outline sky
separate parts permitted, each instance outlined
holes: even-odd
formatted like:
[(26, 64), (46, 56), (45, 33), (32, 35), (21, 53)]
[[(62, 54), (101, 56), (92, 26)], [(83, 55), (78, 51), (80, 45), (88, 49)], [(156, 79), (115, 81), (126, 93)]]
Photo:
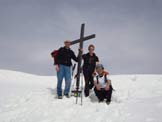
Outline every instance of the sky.
[[(104, 66), (106, 70), (113, 74), (162, 74), (162, 54), (161, 56), (162, 48), (162, 1), (160, 0), (0, 0), (0, 69), (14, 70), (24, 72), (40, 75), (55, 75), (56, 73), (53, 64), (53, 60), (50, 55), (53, 50), (63, 46), (63, 42), (67, 39), (74, 40), (79, 38), (80, 34), (80, 27), (82, 23), (85, 23), (85, 36), (92, 34), (96, 34), (96, 38), (90, 40), (84, 43), (84, 53), (87, 53), (87, 48), (89, 44), (94, 44), (96, 48), (95, 52)], [(70, 46), (77, 56), (78, 53), (78, 45)]]

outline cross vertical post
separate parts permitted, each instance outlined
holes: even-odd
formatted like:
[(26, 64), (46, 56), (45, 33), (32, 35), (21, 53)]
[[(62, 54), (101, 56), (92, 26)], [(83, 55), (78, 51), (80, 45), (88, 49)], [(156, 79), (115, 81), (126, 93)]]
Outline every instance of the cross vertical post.
[[(82, 66), (82, 55), (83, 51), (82, 53), (83, 47), (83, 42), (93, 38), (95, 38), (95, 34), (93, 34), (89, 36), (84, 37), (84, 33), (85, 25), (84, 22), (81, 26), (80, 39), (75, 40), (71, 42), (71, 45), (73, 45), (77, 43), (79, 43), (79, 48), (78, 63), (77, 69), (76, 82), (76, 91), (75, 91), (77, 96), (76, 97), (76, 105), (78, 101), (79, 93), (83, 94), (82, 93), (82, 89), (81, 91), (79, 91), (80, 83), (80, 74), (82, 71), (81, 64)], [(81, 105), (82, 103), (82, 95), (81, 97)]]
[[(82, 57), (82, 53), (84, 53), (80, 50), (79, 51), (79, 55), (78, 59), (79, 57), (78, 62), (77, 73), (77, 77), (76, 81), (77, 79), (76, 83), (77, 97), (78, 98), (79, 89), (80, 83), (80, 75), (81, 71)], [(84, 32), (85, 24), (82, 24), (81, 27), (80, 40), (79, 49), (84, 49), (83, 48), (83, 42)], [(76, 104), (78, 100), (79, 99), (76, 99)]]

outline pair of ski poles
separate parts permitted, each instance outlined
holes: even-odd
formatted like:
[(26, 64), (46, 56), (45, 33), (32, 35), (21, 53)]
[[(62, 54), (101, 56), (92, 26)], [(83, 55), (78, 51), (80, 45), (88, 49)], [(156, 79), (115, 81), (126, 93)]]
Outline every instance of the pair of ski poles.
[[(76, 78), (77, 76), (78, 75), (74, 76), (74, 72), (76, 65), (75, 63), (72, 68), (72, 81), (71, 90), (70, 90), (71, 92), (71, 96), (74, 96), (76, 97), (76, 105), (78, 103), (78, 99), (80, 96), (81, 100), (81, 106), (83, 103), (83, 73), (81, 73), (81, 83), (80, 88), (77, 89), (76, 87), (75, 89), (76, 85), (75, 87), (76, 81), (75, 79), (78, 79)], [(74, 90), (72, 89), (75, 88)], [(74, 95), (72, 95), (72, 94), (73, 94)]]

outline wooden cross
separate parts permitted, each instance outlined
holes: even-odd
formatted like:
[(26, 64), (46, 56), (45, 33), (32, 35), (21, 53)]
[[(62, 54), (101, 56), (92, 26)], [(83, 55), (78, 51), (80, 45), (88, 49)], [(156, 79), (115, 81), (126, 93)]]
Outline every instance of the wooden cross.
[[(84, 37), (84, 31), (85, 25), (84, 22), (81, 26), (80, 39), (75, 40), (71, 42), (71, 46), (72, 45), (79, 43), (79, 49), (81, 49), (83, 49), (83, 42), (93, 38), (95, 38), (95, 34), (94, 34)], [(78, 98), (79, 88), (80, 82), (80, 75), (81, 71), (82, 57), (82, 53), (84, 53), (80, 50), (79, 51), (78, 59), (79, 57), (78, 62), (77, 72), (76, 83), (76, 89), (77, 97)], [(76, 104), (77, 102), (78, 99), (76, 100)]]

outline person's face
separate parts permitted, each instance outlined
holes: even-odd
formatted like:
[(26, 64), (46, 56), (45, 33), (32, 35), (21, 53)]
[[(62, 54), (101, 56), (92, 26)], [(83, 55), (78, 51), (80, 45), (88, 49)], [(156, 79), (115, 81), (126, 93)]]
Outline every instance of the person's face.
[(103, 69), (101, 68), (97, 69), (96, 70), (99, 75), (102, 75), (103, 71)]
[(89, 50), (90, 53), (93, 53), (94, 51), (94, 47), (90, 47)]
[(70, 41), (67, 41), (64, 43), (66, 48), (69, 48), (70, 46)]

